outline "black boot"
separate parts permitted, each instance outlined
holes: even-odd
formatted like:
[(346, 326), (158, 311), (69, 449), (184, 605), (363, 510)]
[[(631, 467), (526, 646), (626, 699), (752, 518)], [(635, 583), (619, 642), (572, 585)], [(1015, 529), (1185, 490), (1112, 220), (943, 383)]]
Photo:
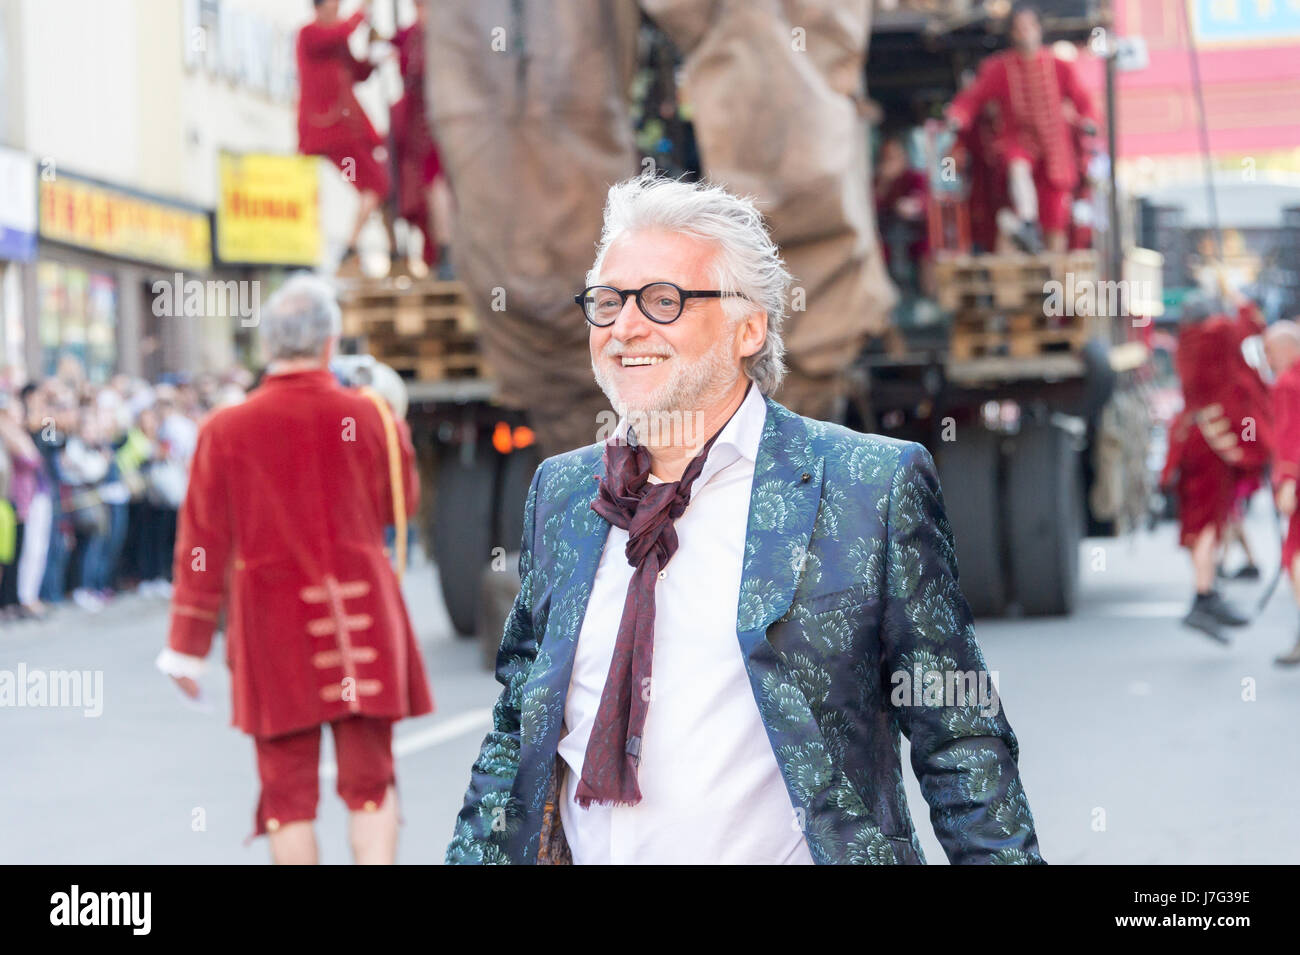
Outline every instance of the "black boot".
[(1190, 611), (1183, 621), (1184, 625), (1200, 631), (1218, 642), (1226, 644), (1230, 642), (1221, 629), (1226, 626), (1241, 626), (1249, 621), (1230, 605), (1214, 590), (1206, 594), (1198, 594)]
[(1029, 222), (1023, 224), (1020, 228), (1010, 235), (1011, 241), (1022, 251), (1028, 254), (1035, 255), (1042, 253), (1045, 247), (1043, 239), (1036, 223)]

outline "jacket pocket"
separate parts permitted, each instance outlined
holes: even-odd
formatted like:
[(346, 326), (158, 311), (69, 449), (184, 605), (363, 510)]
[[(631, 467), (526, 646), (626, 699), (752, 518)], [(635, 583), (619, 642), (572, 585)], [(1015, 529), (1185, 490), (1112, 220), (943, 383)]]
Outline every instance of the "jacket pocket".
[(795, 600), (792, 606), (790, 616), (812, 617), (832, 612), (854, 609), (874, 600), (875, 596), (869, 584), (859, 583), (847, 588), (828, 593), (818, 594)]

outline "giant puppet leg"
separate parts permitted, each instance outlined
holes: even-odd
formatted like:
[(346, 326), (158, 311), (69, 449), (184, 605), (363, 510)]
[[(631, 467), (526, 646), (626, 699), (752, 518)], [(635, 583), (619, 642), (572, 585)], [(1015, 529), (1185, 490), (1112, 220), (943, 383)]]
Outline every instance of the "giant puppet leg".
[(897, 296), (883, 265), (868, 188), (870, 181), (867, 130), (856, 104), (865, 95), (862, 80), (870, 23), (870, 2), (859, 0), (831, 4), (821, 0), (771, 0), (719, 3), (696, 0), (642, 0), (643, 9), (665, 30), (685, 55), (683, 90), (694, 111), (695, 130), (705, 174), (733, 190), (756, 197), (795, 280), (791, 311), (783, 330), (790, 373), (779, 396), (796, 411), (816, 417), (832, 416), (844, 386), (844, 374), (868, 337), (884, 331)]
[(634, 64), (638, 11), (633, 0), (568, 0), (560, 5), (533, 0), (478, 0), (474, 3), (437, 3), (428, 5), (427, 84), (429, 106), (444, 169), (456, 200), (453, 257), (482, 318), (483, 347), (504, 404), (526, 409), (544, 455), (594, 443), (607, 402), (593, 381), (588, 344), (588, 327), (572, 297), (584, 287), (601, 229), (607, 187), (638, 172), (626, 95)]

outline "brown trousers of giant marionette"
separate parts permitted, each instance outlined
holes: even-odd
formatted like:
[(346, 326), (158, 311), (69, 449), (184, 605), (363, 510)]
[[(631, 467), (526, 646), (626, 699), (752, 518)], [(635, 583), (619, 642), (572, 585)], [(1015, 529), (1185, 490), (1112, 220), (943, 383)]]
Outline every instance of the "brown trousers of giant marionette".
[(800, 414), (833, 417), (843, 393), (843, 374), (869, 335), (884, 331), (896, 294), (883, 267), (868, 190), (870, 177), (865, 124), (858, 114), (870, 20), (869, 0), (851, 0), (834, 5), (803, 0), (717, 3), (694, 0), (573, 0), (560, 4), (533, 0), (430, 4), (427, 71), (431, 118), (457, 209), (452, 253), (483, 317), (484, 348), (505, 402), (528, 410), (545, 454), (590, 444), (597, 438), (598, 414), (609, 406), (592, 379), (585, 324), (571, 303), (595, 254), (607, 186), (640, 172), (626, 96), (634, 70), (640, 11), (655, 19), (683, 53), (683, 90), (691, 106), (705, 176), (733, 190), (757, 196), (795, 280), (796, 298), (784, 330), (790, 372), (779, 398)]

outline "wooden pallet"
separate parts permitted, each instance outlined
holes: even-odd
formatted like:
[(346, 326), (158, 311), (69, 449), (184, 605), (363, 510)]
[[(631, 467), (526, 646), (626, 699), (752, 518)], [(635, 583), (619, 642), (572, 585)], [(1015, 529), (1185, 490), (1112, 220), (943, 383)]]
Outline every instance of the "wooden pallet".
[(987, 315), (974, 312), (960, 313), (953, 322), (948, 352), (953, 361), (965, 361), (975, 358), (1003, 356), (1025, 358), (1054, 353), (1070, 353), (1080, 351), (1091, 335), (1089, 323), (1082, 317), (1049, 319), (1039, 312), (1024, 312), (1007, 315)]
[(341, 296), (344, 336), (353, 339), (368, 353), (398, 371), (404, 378), (420, 381), (488, 377), (490, 372), (480, 352), (477, 317), (464, 285), (457, 281), (424, 280), (399, 284), (388, 281), (360, 282), (348, 288)]
[(490, 370), (481, 355), (462, 355), (460, 356), (426, 357), (419, 356), (413, 357), (377, 358), (397, 371), (402, 378), (422, 382), (432, 382), (448, 380), (477, 379), (486, 379), (491, 377)]
[(458, 281), (434, 281), (414, 282), (405, 288), (390, 284), (362, 284), (349, 289), (341, 299), (345, 335), (357, 336), (377, 331), (400, 335), (440, 334), (453, 330), (475, 335), (478, 330), (477, 318), (464, 285)]
[(1065, 282), (1067, 273), (1073, 273), (1075, 282), (1085, 279), (1095, 281), (1098, 273), (1097, 255), (1090, 250), (1064, 253), (988, 255), (964, 255), (941, 257), (934, 262), (934, 272), (938, 303), (946, 310), (991, 310), (995, 309), (1040, 310), (1049, 293), (1049, 282)]

